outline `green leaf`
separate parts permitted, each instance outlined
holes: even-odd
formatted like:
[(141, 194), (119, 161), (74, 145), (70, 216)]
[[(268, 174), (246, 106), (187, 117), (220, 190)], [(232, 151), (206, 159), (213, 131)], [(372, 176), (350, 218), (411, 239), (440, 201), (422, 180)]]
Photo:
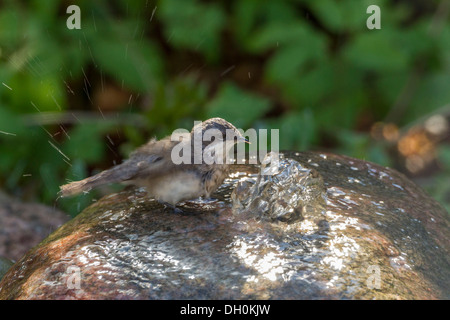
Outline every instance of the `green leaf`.
[(311, 70), (300, 73), (297, 77), (293, 77), (291, 80), (284, 83), (281, 89), (290, 100), (295, 107), (301, 109), (305, 106), (315, 107), (320, 106), (327, 97), (333, 88), (333, 73), (327, 61), (322, 62), (324, 63), (318, 65)]
[[(234, 1), (232, 21), (230, 25), (237, 40), (243, 48), (256, 53), (255, 42), (254, 38), (255, 34), (254, 29), (258, 28), (267, 29), (264, 27), (268, 25), (272, 26), (284, 24), (288, 22), (297, 23), (298, 21), (297, 13), (295, 9), (295, 3), (284, 1), (265, 1), (262, 6), (261, 1), (247, 0)], [(290, 33), (285, 31), (280, 33), (281, 37), (289, 36)], [(261, 32), (264, 38), (265, 32)], [(276, 34), (279, 30), (274, 30)], [(257, 42), (261, 40), (256, 40)]]
[(160, 8), (159, 12), (159, 16), (164, 23), (164, 34), (168, 43), (180, 48), (188, 49), (200, 52), (204, 54), (208, 60), (212, 60), (218, 57), (220, 42), (220, 34), (225, 24), (225, 16), (222, 9), (216, 4), (189, 0), (165, 0), (159, 2), (158, 9)]
[(389, 167), (393, 166), (393, 161), (389, 155), (386, 146), (385, 146), (381, 144), (377, 143), (375, 144), (371, 144), (368, 149), (366, 153), (368, 157), (364, 159), (368, 161), (374, 162), (380, 165)]
[(380, 30), (376, 30), (361, 34), (348, 45), (345, 47), (344, 56), (350, 64), (354, 64), (366, 70), (369, 70), (377, 72), (385, 72), (406, 70), (410, 64), (411, 58), (405, 51), (401, 44), (397, 41), (397, 37), (394, 30), (390, 30), (387, 28), (383, 28)]
[[(20, 40), (21, 27), (18, 15), (19, 13), (13, 9), (9, 8), (2, 8), (0, 11), (0, 43), (2, 43), (2, 47), (11, 48), (16, 46)], [(1, 55), (1, 49), (0, 51), (0, 57)]]
[(99, 37), (90, 42), (93, 55), (102, 70), (115, 78), (118, 83), (122, 83), (127, 87), (142, 92), (147, 92), (155, 87), (161, 75), (161, 70), (162, 62), (158, 52), (154, 46), (148, 41), (142, 41), (118, 42), (117, 39), (103, 38)]
[(406, 83), (408, 79), (409, 74), (402, 72), (391, 72), (387, 73), (381, 73), (377, 79), (375, 84), (377, 90), (380, 94), (377, 97), (378, 101), (383, 101), (390, 107), (394, 105), (398, 97)]
[(296, 105), (313, 105), (329, 90), (332, 77), (327, 59), (327, 48), (325, 38), (321, 35), (307, 27), (299, 23), (287, 23), (283, 25), (275, 25), (273, 29), (268, 27), (261, 31), (259, 35), (255, 37), (253, 48), (258, 49), (276, 48), (265, 69), (265, 76), (269, 83), (275, 83), (286, 98)]
[(34, 13), (33, 14), (40, 17), (43, 21), (45, 23), (48, 25), (50, 21), (51, 22), (54, 21), (58, 15), (58, 8), (61, 4), (61, 0), (49, 0), (44, 2), (42, 1), (37, 0), (33, 0), (27, 5), (31, 5), (32, 10), (29, 11)]
[(309, 27), (301, 22), (297, 21), (289, 21), (285, 22), (279, 22), (266, 25), (253, 34), (248, 46), (254, 53), (277, 47), (294, 43), (302, 43), (304, 48), (306, 47), (305, 42), (310, 35)]
[(311, 109), (307, 108), (301, 111), (290, 112), (278, 119), (268, 121), (269, 128), (274, 129), (280, 129), (279, 139), (280, 138), (279, 144), (280, 150), (308, 150), (317, 140), (318, 134), (315, 116)]
[(6, 138), (10, 139), (11, 137), (18, 136), (22, 136), (26, 135), (27, 131), (25, 126), (18, 115), (14, 113), (9, 110), (4, 106), (0, 104), (0, 138)]
[(110, 130), (112, 126), (110, 124), (100, 123), (94, 124), (81, 124), (77, 126), (69, 132), (70, 139), (66, 140), (63, 146), (63, 151), (71, 160), (76, 159), (82, 160), (89, 164), (90, 163), (94, 163), (99, 161), (103, 158), (106, 147), (104, 140), (104, 134)]
[(40, 171), (39, 169), (40, 178), (43, 183), (43, 190), (42, 190), (45, 201), (50, 201), (55, 199), (59, 190), (60, 181), (58, 178), (58, 173), (55, 169), (52, 163), (48, 162), (40, 164)]
[(349, 130), (340, 130), (335, 132), (335, 136), (338, 140), (340, 144), (338, 148), (339, 152), (346, 155), (362, 159), (367, 159), (367, 148), (369, 144), (370, 138), (367, 134), (363, 133), (357, 133), (353, 131)]
[(266, 75), (269, 81), (283, 84), (292, 80), (293, 79), (297, 78), (301, 70), (308, 62), (311, 57), (307, 50), (306, 51), (302, 45), (293, 46), (295, 45), (291, 45), (286, 47), (281, 48), (270, 60), (266, 68)]
[(429, 73), (427, 77), (421, 79), (421, 80), (415, 91), (410, 93), (415, 97), (411, 101), (411, 105), (409, 108), (408, 112), (402, 120), (408, 122), (428, 114), (441, 107), (450, 103), (450, 92), (449, 88), (450, 80), (450, 75), (449, 71), (442, 71), (444, 72)]
[(380, 5), (380, 0), (370, 3), (366, 1), (344, 0), (337, 1), (333, 0), (322, 0), (318, 1), (314, 0), (309, 0), (307, 5), (314, 15), (325, 28), (335, 33), (341, 33), (345, 31), (353, 31), (362, 30), (367, 31), (366, 24), (366, 20), (369, 16), (366, 12), (368, 5), (373, 4)]
[(252, 124), (257, 119), (263, 116), (270, 109), (270, 101), (267, 99), (251, 93), (246, 92), (233, 84), (229, 83), (225, 83), (219, 90), (215, 97), (207, 105), (207, 112), (209, 117), (221, 117), (232, 123), (239, 128), (246, 128)]
[[(345, 20), (344, 17), (344, 13), (342, 9), (342, 4), (337, 2), (333, 0), (321, 0), (319, 1), (310, 1), (309, 5), (313, 12), (319, 19), (321, 23), (331, 30), (335, 30), (339, 31), (343, 29)], [(361, 12), (362, 16), (365, 12)]]
[[(7, 83), (13, 89), (5, 93), (8, 104), (16, 112), (26, 113), (51, 111), (54, 112), (58, 112), (64, 110), (67, 104), (66, 100), (67, 96), (65, 94), (64, 85), (57, 73), (51, 73), (41, 77), (37, 77), (29, 73), (15, 73), (13, 77)], [(20, 94), (16, 94), (18, 90), (20, 90)]]

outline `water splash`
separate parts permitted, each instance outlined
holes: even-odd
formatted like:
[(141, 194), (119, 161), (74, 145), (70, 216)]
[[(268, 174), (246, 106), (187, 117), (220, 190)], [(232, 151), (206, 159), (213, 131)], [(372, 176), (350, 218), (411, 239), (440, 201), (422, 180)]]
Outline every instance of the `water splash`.
[[(309, 217), (316, 218), (321, 216), (324, 207), (326, 203), (326, 191), (322, 176), (315, 170), (304, 167), (300, 163), (293, 159), (286, 159), (281, 155), (273, 153), (269, 153), (264, 159), (261, 166), (260, 173), (255, 180), (247, 180), (239, 182), (232, 194), (231, 198), (233, 202), (233, 211), (235, 215), (246, 214), (257, 215), (257, 218), (270, 221), (275, 221), (294, 222)], [(268, 164), (272, 163), (274, 157), (281, 157), (277, 174), (268, 174), (268, 171), (274, 169)]]

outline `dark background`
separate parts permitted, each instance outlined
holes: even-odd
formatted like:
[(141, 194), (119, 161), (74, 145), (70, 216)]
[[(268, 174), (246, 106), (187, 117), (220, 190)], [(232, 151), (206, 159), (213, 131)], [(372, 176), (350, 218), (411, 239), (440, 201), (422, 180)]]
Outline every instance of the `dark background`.
[[(280, 129), (280, 149), (321, 150), (348, 155), (396, 168), (412, 178), (449, 209), (450, 198), (450, 150), (449, 146), (450, 94), (450, 2), (426, 0), (340, 0), (267, 1), (243, 0), (204, 1), (194, 0), (134, 1), (75, 1), (81, 10), (81, 30), (69, 30), (65, 24), (70, 15), (66, 11), (71, 1), (16, 1), (0, 1), (0, 190), (21, 199), (54, 205), (74, 215), (93, 200), (95, 193), (69, 199), (56, 200), (59, 186), (70, 180), (77, 180), (119, 163), (135, 148), (154, 136), (160, 138), (179, 128), (191, 128), (194, 121), (220, 115), (242, 129), (255, 128)], [(381, 10), (381, 30), (369, 30), (366, 25), (368, 5), (377, 4)]]

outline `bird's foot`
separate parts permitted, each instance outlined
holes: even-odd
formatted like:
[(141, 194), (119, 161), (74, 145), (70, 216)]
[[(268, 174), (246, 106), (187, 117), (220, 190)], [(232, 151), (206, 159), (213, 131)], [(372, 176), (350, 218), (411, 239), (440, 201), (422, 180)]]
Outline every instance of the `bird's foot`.
[(171, 204), (167, 202), (158, 200), (158, 202), (167, 208), (173, 209), (174, 213), (179, 214), (183, 213), (183, 211), (179, 208), (178, 208), (174, 205)]

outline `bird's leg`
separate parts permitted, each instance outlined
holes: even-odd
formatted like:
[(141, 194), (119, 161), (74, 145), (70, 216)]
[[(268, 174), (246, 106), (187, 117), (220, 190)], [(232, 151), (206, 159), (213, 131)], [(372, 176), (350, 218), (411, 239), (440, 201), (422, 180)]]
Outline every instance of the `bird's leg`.
[(158, 202), (166, 207), (170, 208), (171, 209), (176, 213), (179, 214), (184, 212), (180, 209), (176, 207), (176, 206), (164, 201), (158, 200)]

